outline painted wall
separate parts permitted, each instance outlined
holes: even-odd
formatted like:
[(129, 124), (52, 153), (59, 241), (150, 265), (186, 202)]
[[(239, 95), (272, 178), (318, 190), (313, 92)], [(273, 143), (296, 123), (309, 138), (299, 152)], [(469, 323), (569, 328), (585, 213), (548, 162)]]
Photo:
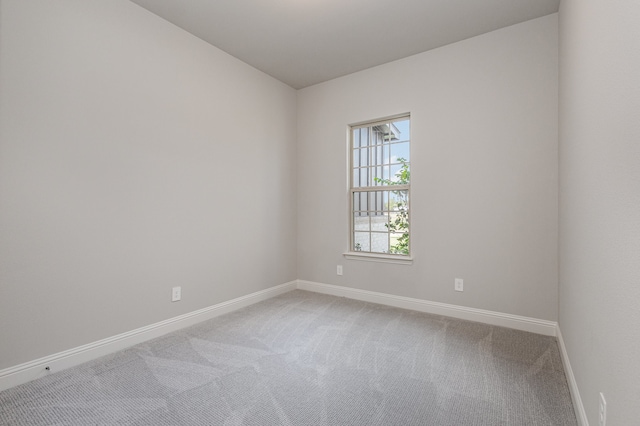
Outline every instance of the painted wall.
[[(127, 0), (92, 1), (76, 0), (3, 0), (0, 4), (0, 367), (5, 368), (127, 331), (296, 279), (295, 178), (296, 91), (170, 24)], [(182, 285), (182, 302), (170, 303), (171, 287)]]
[[(301, 279), (550, 320), (557, 320), (557, 178), (557, 13), (304, 89), (298, 91), (298, 275)], [(349, 124), (407, 112), (412, 114), (412, 248), (415, 261), (411, 266), (347, 260), (342, 255), (348, 249), (347, 130)], [(465, 292), (454, 292), (454, 277), (465, 279)], [(344, 265), (344, 276), (336, 276), (336, 264)]]
[(559, 322), (589, 423), (598, 426), (598, 393), (603, 392), (607, 401), (607, 425), (637, 425), (640, 421), (640, 265), (640, 27), (640, 3), (634, 0), (612, 2), (563, 0), (560, 9), (560, 156), (560, 227)]

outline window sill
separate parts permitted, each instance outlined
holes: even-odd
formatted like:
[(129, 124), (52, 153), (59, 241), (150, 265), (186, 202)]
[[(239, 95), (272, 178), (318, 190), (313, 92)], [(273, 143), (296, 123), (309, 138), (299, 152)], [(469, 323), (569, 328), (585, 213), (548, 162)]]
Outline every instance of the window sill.
[(413, 264), (413, 258), (409, 256), (393, 255), (377, 254), (373, 253), (351, 252), (347, 252), (342, 254), (346, 259), (353, 260), (387, 263), (409, 265)]

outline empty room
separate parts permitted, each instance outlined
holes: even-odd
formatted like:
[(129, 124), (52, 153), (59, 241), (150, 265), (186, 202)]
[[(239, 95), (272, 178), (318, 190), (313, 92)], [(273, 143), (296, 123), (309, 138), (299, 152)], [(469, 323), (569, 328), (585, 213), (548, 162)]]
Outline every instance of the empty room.
[(640, 9), (637, 0), (90, 0), (0, 0), (0, 425), (538, 425), (640, 426)]

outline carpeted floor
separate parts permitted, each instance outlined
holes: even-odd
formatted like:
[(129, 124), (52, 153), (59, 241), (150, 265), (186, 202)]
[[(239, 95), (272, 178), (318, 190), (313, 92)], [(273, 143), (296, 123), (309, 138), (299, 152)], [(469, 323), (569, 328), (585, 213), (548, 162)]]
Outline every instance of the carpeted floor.
[(88, 363), (0, 393), (0, 425), (436, 425), (577, 425), (555, 338), (297, 290)]

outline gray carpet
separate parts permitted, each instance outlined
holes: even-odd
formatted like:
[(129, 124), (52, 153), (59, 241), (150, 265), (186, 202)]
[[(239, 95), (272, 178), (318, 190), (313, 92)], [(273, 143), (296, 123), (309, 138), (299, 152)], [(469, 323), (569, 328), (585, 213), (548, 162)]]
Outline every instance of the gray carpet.
[(0, 425), (417, 425), (577, 425), (555, 338), (297, 290), (232, 313), (0, 393)]

